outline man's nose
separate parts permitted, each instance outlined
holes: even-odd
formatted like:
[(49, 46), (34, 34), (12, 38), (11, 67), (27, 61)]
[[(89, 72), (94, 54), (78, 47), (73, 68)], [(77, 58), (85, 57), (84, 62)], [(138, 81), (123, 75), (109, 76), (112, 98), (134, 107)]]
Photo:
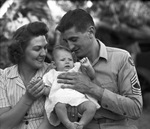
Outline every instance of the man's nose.
[(68, 43), (69, 47), (72, 51), (74, 47), (73, 43), (69, 42)]

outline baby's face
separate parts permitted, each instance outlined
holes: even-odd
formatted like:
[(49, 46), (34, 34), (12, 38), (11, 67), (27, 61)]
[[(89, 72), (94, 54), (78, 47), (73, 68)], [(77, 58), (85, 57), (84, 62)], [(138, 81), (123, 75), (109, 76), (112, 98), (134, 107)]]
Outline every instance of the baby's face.
[(72, 55), (70, 55), (72, 54), (65, 50), (57, 50), (56, 54), (55, 52), (56, 56), (55, 54), (55, 60), (56, 70), (59, 71), (67, 71), (72, 68), (73, 68), (74, 64)]

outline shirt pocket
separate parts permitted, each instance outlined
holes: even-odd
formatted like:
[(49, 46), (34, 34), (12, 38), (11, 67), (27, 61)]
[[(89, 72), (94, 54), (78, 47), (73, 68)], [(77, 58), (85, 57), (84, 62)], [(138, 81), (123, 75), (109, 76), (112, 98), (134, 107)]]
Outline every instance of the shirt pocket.
[(109, 78), (98, 78), (100, 79), (95, 79), (94, 82), (95, 83), (99, 86), (105, 89), (107, 89), (115, 93), (118, 93), (118, 90), (117, 83)]

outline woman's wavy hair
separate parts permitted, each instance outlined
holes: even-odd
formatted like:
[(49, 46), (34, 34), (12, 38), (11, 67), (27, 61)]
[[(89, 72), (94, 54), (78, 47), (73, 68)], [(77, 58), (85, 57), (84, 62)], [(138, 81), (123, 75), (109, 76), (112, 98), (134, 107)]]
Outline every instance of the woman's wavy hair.
[(34, 22), (24, 25), (16, 30), (14, 34), (12, 39), (12, 43), (9, 45), (8, 49), (8, 53), (10, 61), (14, 64), (19, 64), (19, 63), (22, 59), (24, 55), (25, 50), (29, 43), (34, 37), (39, 37), (37, 36), (44, 35), (46, 38), (46, 35), (49, 29), (48, 28), (46, 24), (42, 22), (38, 21), (37, 21), (35, 22)]

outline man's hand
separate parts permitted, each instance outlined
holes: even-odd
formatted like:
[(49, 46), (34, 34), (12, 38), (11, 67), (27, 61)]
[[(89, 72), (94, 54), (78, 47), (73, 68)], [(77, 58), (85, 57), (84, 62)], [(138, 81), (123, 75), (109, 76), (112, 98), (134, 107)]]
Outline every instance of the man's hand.
[(62, 85), (62, 88), (68, 88), (73, 89), (85, 94), (89, 94), (94, 97), (100, 101), (101, 101), (101, 100), (104, 90), (103, 88), (91, 82), (90, 78), (87, 76), (81, 73), (77, 72), (70, 72), (66, 73), (63, 73), (58, 76), (58, 83), (63, 83), (68, 85)]
[(73, 72), (69, 72), (67, 73), (63, 73), (58, 76), (58, 83), (63, 83), (68, 85), (62, 85), (62, 88), (70, 88), (78, 91), (82, 93), (89, 93), (89, 91), (92, 87), (92, 83), (90, 79), (85, 75), (81, 73)]

